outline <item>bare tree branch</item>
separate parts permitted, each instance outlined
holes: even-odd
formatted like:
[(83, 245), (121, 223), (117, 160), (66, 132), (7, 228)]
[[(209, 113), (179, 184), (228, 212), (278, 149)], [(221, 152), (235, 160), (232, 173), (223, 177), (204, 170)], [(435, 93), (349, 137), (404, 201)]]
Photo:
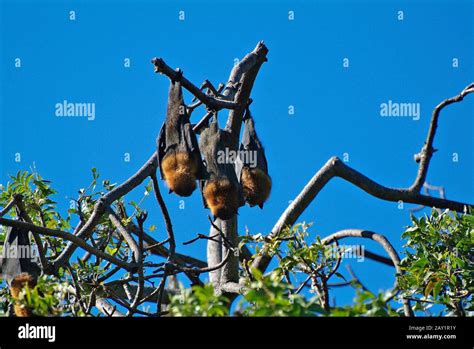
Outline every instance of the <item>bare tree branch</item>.
[(244, 285), (240, 283), (229, 282), (224, 284), (220, 285), (220, 291), (224, 293), (227, 293), (239, 295), (243, 295), (248, 292), (248, 288)]
[(138, 263), (141, 258), (141, 252), (137, 244), (133, 238), (129, 233), (125, 227), (124, 227), (119, 218), (113, 210), (109, 207), (107, 210), (109, 211), (109, 218), (114, 226), (116, 227), (119, 232), (123, 237), (128, 244), (132, 251), (135, 259), (135, 262)]
[[(287, 208), (277, 222), (270, 233), (270, 237), (277, 237), (284, 228), (292, 226), (321, 190), (333, 177), (340, 177), (355, 185), (373, 196), (384, 200), (396, 202), (401, 201), (411, 203), (416, 203), (431, 207), (448, 208), (462, 213), (466, 208), (473, 205), (424, 195), (405, 189), (396, 189), (384, 187), (343, 163), (339, 158), (333, 157), (322, 167)], [(271, 259), (268, 255), (264, 254), (255, 259), (253, 266), (264, 271)]]
[[(154, 239), (148, 234), (144, 233), (143, 236), (145, 249), (150, 251), (152, 253), (160, 256), (166, 258), (170, 256), (169, 250), (163, 246)], [(193, 257), (179, 253), (175, 253), (174, 258), (174, 262), (184, 265), (188, 264), (200, 268), (207, 267), (207, 263), (203, 261)], [(132, 233), (139, 235), (138, 230), (132, 229)]]
[(124, 317), (125, 315), (116, 309), (116, 306), (113, 306), (107, 299), (103, 298), (97, 298), (95, 304), (98, 310), (102, 313), (108, 317)]
[[(470, 83), (458, 96), (445, 100), (434, 109), (427, 140), (425, 146), (420, 154), (420, 163), (418, 175), (413, 185), (407, 189), (398, 189), (386, 187), (379, 184), (357, 171), (353, 169), (336, 157), (330, 158), (324, 166), (319, 170), (282, 214), (269, 235), (269, 237), (273, 238), (278, 236), (284, 228), (292, 226), (303, 212), (315, 198), (325, 185), (334, 177), (339, 177), (355, 185), (374, 197), (384, 200), (396, 202), (400, 201), (410, 203), (419, 204), (425, 206), (450, 209), (459, 212), (464, 212), (466, 208), (474, 206), (470, 204), (438, 198), (420, 194), (420, 189), (425, 180), (429, 164), (433, 151), (432, 145), (437, 127), (437, 123), (440, 111), (446, 106), (453, 103), (461, 101), (468, 94), (474, 92), (474, 83)], [(272, 258), (266, 253), (262, 253), (262, 255), (256, 258), (252, 266), (264, 272)]]
[(128, 271), (133, 271), (136, 269), (136, 265), (132, 263), (128, 263), (119, 259), (115, 258), (104, 252), (87, 244), (84, 240), (72, 234), (59, 230), (50, 229), (35, 225), (30, 223), (0, 218), (0, 224), (2, 225), (14, 227), (24, 230), (34, 231), (39, 234), (61, 238), (69, 241), (75, 244), (76, 248), (80, 247), (81, 248), (97, 256), (114, 264), (123, 268)]
[(221, 99), (216, 98), (203, 92), (202, 90), (187, 79), (178, 71), (174, 70), (165, 63), (163, 59), (159, 58), (152, 58), (152, 64), (154, 64), (156, 73), (161, 73), (165, 75), (174, 81), (179, 81), (183, 87), (187, 89), (190, 92), (210, 109), (217, 111), (221, 109), (234, 109), (239, 108), (239, 104), (236, 103), (229, 100)]
[(419, 163), (419, 167), (416, 179), (409, 190), (413, 192), (419, 192), (422, 186), (425, 182), (431, 158), (435, 150), (433, 144), (438, 124), (440, 112), (448, 105), (462, 101), (467, 94), (474, 92), (474, 83), (471, 83), (456, 96), (445, 100), (436, 106), (433, 111), (429, 129), (426, 141), (419, 154), (417, 154), (415, 158)]
[[(432, 196), (430, 190), (433, 190), (438, 191), (439, 195), (440, 198), (444, 199), (446, 198), (445, 194), (445, 190), (443, 186), (436, 186), (432, 185), (427, 182), (426, 181), (423, 185), (423, 190), (426, 195), (431, 196)], [(417, 212), (422, 210), (426, 207), (422, 205), (418, 205), (417, 207), (407, 209), (412, 213)]]
[(174, 234), (170, 217), (165, 203), (161, 195), (159, 188), (156, 172), (151, 175), (156, 199), (160, 207), (165, 222), (169, 245), (170, 246), (169, 251), (168, 259), (164, 269), (164, 274), (158, 288), (159, 292), (159, 295), (157, 303), (157, 314), (162, 311), (161, 304), (162, 306), (167, 277), (170, 275), (170, 268), (167, 267), (168, 263), (172, 263), (175, 253), (175, 241)]
[[(87, 221), (80, 228), (75, 235), (79, 238), (84, 239), (89, 238), (102, 216), (110, 205), (116, 200), (124, 196), (143, 182), (148, 177), (156, 171), (158, 165), (156, 151), (139, 170), (131, 177), (123, 183), (112, 190), (97, 200), (93, 212)], [(54, 262), (56, 268), (65, 264), (77, 248), (76, 244), (69, 243), (60, 255), (56, 259)]]
[(18, 199), (18, 196), (22, 196), (19, 194), (15, 194), (13, 198), (11, 200), (0, 212), (0, 217), (2, 217), (8, 213), (15, 205)]
[[(242, 119), (257, 75), (261, 66), (267, 59), (268, 49), (263, 42), (259, 42), (253, 51), (244, 57), (232, 70), (228, 81), (224, 90), (223, 95), (227, 98), (234, 101), (240, 107), (229, 111), (228, 119), (225, 130), (230, 136), (228, 145), (229, 150), (237, 150), (239, 145), (239, 141)], [(220, 269), (210, 274), (211, 282), (217, 287), (224, 284), (238, 282), (239, 276), (238, 270), (239, 266), (239, 256), (233, 253), (229, 256), (229, 261)], [(216, 226), (218, 226), (223, 235), (235, 249), (238, 244), (238, 224), (237, 217), (235, 216), (231, 219), (223, 221), (219, 219), (216, 220), (215, 226), (211, 225), (209, 236), (214, 236), (217, 232)], [(229, 252), (228, 246), (208, 240), (208, 264), (211, 268), (217, 264), (222, 260), (222, 256)]]
[(139, 266), (138, 269), (138, 286), (135, 295), (134, 299), (131, 305), (131, 309), (127, 315), (133, 315), (133, 311), (142, 303), (142, 299), (144, 288), (144, 250), (143, 233), (144, 233), (143, 229), (143, 225), (147, 217), (147, 212), (142, 212), (137, 218), (137, 220), (140, 232), (139, 235), (139, 247), (138, 245), (139, 253), (139, 258), (140, 259), (136, 260)]
[(163, 217), (165, 222), (166, 230), (168, 235), (169, 251), (169, 259), (173, 259), (175, 252), (175, 248), (176, 246), (175, 241), (174, 234), (171, 221), (166, 205), (162, 197), (160, 192), (157, 178), (155, 172), (151, 176), (156, 199), (162, 212)]
[[(257, 75), (263, 63), (267, 61), (268, 49), (262, 41), (257, 44), (254, 50), (244, 57), (238, 64), (234, 66), (223, 94), (228, 97), (233, 99), (240, 107), (230, 111), (225, 129), (231, 134), (234, 142), (233, 149), (237, 149), (242, 122), (242, 118), (249, 100), (250, 95)], [(239, 86), (237, 90), (234, 89), (237, 84)]]
[(361, 281), (354, 272), (349, 264), (347, 264), (346, 267), (349, 273), (353, 279), (351, 283), (350, 281), (350, 284), (357, 283), (364, 291), (373, 293), (361, 282)]

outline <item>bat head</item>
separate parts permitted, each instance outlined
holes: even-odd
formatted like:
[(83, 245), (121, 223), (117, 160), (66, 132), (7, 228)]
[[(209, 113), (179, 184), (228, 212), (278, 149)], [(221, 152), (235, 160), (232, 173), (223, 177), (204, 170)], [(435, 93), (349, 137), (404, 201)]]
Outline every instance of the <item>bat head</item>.
[(170, 190), (180, 196), (187, 197), (191, 195), (196, 188), (196, 174), (198, 170), (198, 162), (196, 158), (187, 152), (171, 152), (162, 160), (161, 166), (164, 178)]
[(247, 203), (252, 207), (257, 205), (262, 208), (264, 203), (268, 198), (270, 194), (272, 183), (271, 178), (265, 172), (258, 168), (254, 168), (244, 167), (241, 174), (241, 184), (244, 197)]
[(239, 202), (239, 195), (237, 186), (234, 184), (226, 177), (222, 177), (217, 179), (209, 180), (206, 184), (203, 191), (203, 195), (209, 208), (214, 216), (223, 220), (227, 220), (233, 217), (238, 212)]

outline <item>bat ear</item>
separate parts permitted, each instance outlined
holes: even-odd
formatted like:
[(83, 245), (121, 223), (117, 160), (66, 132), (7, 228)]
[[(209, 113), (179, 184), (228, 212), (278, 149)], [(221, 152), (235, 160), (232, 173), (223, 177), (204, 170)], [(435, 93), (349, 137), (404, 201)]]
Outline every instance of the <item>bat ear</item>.
[(264, 207), (263, 203), (261, 203), (258, 205), (260, 209), (263, 209), (263, 205)]

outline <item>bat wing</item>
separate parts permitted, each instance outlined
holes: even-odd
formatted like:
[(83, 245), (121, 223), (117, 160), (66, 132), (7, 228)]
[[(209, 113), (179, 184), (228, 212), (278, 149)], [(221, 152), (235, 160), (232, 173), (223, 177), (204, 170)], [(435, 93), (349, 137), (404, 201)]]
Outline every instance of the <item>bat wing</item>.
[[(41, 269), (37, 263), (32, 260), (33, 256), (28, 232), (26, 233), (16, 228), (8, 227), (3, 249), (4, 255), (0, 262), (0, 269), (2, 277), (5, 278), (8, 283), (16, 276), (24, 272), (26, 272), (35, 277), (41, 274)], [(21, 255), (25, 253), (30, 254), (26, 256)]]
[(202, 179), (204, 180), (199, 180), (199, 187), (201, 194), (202, 199), (204, 208), (208, 208), (208, 206), (204, 196), (204, 189), (207, 180)]
[(257, 149), (257, 167), (261, 169), (267, 174), (268, 174), (268, 165), (265, 153), (262, 146), (262, 148)]
[(159, 135), (157, 139), (157, 149), (158, 165), (160, 170), (161, 178), (163, 179), (164, 177), (163, 172), (161, 167), (161, 163), (163, 159), (166, 154), (166, 139), (165, 122), (161, 127)]
[[(203, 179), (207, 177), (207, 173), (203, 163), (196, 136), (192, 128), (183, 98), (182, 89), (181, 85), (179, 81), (171, 81), (168, 98), (168, 103), (166, 120), (160, 132), (158, 144), (159, 164), (169, 151), (184, 152), (192, 155), (198, 162), (198, 172), (196, 176), (197, 179)], [(164, 173), (161, 172), (162, 178)]]
[[(223, 151), (226, 142), (224, 140), (227, 134), (218, 127), (217, 119), (209, 125), (210, 126), (201, 133), (200, 146), (205, 156), (205, 160), (206, 178), (209, 180), (217, 179), (221, 177), (226, 177), (233, 183), (239, 184), (236, 173), (235, 164), (225, 161), (222, 163), (218, 160), (219, 156), (219, 151)], [(239, 193), (239, 206), (245, 206), (245, 200), (240, 185), (238, 185)], [(201, 192), (202, 192), (207, 181), (208, 180), (201, 180)], [(204, 206), (207, 207), (204, 197), (203, 196)]]
[(180, 83), (175, 81), (171, 81), (169, 90), (166, 117), (165, 121), (160, 131), (158, 142), (159, 160), (162, 160), (169, 150), (174, 148), (178, 148), (181, 142), (182, 136), (182, 126), (188, 119), (182, 95), (182, 91)]
[(180, 143), (178, 149), (186, 152), (192, 154), (194, 158), (198, 160), (198, 171), (196, 177), (198, 179), (203, 179), (207, 178), (207, 172), (203, 162), (200, 150), (198, 144), (197, 138), (188, 119), (186, 119), (181, 128), (181, 134)]
[[(244, 122), (244, 129), (241, 143), (240, 148), (243, 166), (256, 167), (268, 174), (268, 165), (264, 149), (261, 143), (255, 130), (253, 118), (249, 115)], [(252, 163), (251, 158), (256, 157), (256, 163)]]
[(242, 170), (244, 166), (244, 163), (242, 159), (241, 158), (240, 153), (237, 157), (234, 165), (235, 171), (237, 178), (239, 181), (240, 182)]
[(176, 125), (179, 119), (180, 115), (184, 114), (186, 110), (184, 107), (184, 103), (181, 85), (179, 81), (171, 81), (168, 95), (167, 116), (167, 121), (172, 124)]

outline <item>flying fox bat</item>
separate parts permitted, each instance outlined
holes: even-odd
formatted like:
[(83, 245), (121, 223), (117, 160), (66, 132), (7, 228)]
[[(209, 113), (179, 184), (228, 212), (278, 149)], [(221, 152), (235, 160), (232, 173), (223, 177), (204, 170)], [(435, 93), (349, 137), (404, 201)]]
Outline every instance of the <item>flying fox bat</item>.
[[(31, 245), (29, 236), (29, 232), (25, 232), (13, 227), (8, 227), (3, 248), (3, 256), (0, 260), (0, 274), (6, 281), (9, 286), (12, 297), (17, 301), (21, 291), (27, 284), (29, 288), (35, 287), (37, 278), (41, 272), (40, 266), (32, 260), (33, 258)], [(31, 309), (25, 307), (16, 301), (13, 307), (14, 312), (17, 317), (27, 317), (32, 315)]]
[(39, 276), (41, 272), (41, 268), (35, 261), (29, 236), (29, 232), (25, 232), (13, 227), (8, 227), (3, 248), (3, 256), (0, 260), (0, 271), (3, 278), (10, 284), (15, 277), (23, 273), (27, 273), (35, 277)]
[(181, 85), (179, 81), (171, 81), (168, 99), (167, 113), (165, 121), (161, 129), (157, 140), (158, 152), (158, 161), (160, 169), (161, 177), (165, 181), (171, 192), (175, 192), (177, 195), (186, 197), (191, 195), (196, 187), (196, 180), (204, 179), (206, 176), (205, 168), (203, 164), (197, 141), (196, 136), (192, 129), (186, 107), (183, 98)]
[(270, 194), (272, 183), (271, 179), (268, 173), (268, 165), (264, 149), (256, 133), (253, 119), (248, 108), (244, 117), (244, 127), (242, 139), (239, 150), (239, 156), (236, 162), (236, 172), (242, 188), (244, 198), (250, 207), (257, 205), (262, 209), (264, 203), (268, 198)]
[(245, 204), (241, 189), (238, 183), (233, 162), (224, 157), (226, 145), (230, 143), (227, 138), (231, 136), (226, 131), (220, 130), (216, 119), (201, 133), (200, 142), (200, 148), (204, 154), (208, 178), (200, 182), (205, 207), (209, 208), (214, 217), (224, 220), (230, 219), (238, 212), (238, 208)]

